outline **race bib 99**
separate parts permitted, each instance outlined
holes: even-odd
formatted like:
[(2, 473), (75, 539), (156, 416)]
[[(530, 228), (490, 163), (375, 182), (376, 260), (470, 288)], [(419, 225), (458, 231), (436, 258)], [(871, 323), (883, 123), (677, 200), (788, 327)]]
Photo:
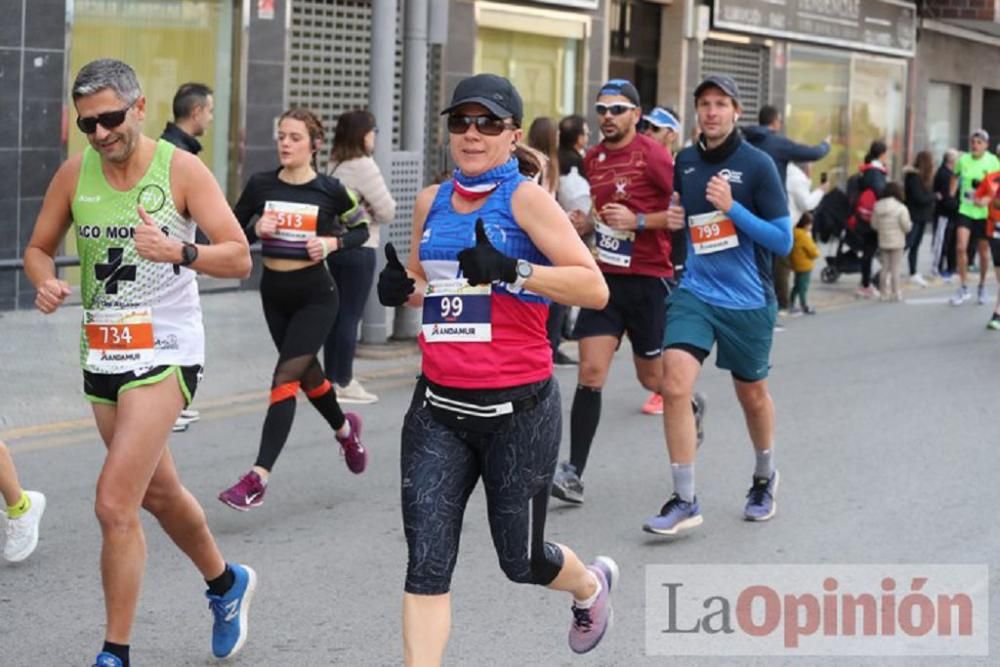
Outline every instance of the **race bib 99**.
[(422, 330), (426, 342), (488, 342), (492, 341), (491, 316), (491, 285), (472, 286), (464, 278), (453, 280), (437, 280), (429, 282), (424, 296)]

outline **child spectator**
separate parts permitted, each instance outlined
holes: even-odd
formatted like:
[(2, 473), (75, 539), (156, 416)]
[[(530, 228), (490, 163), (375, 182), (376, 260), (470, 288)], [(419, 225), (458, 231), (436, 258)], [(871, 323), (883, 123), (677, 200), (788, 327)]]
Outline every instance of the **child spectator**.
[[(808, 305), (808, 291), (815, 259), (821, 255), (812, 237), (812, 230), (813, 218), (809, 212), (804, 212), (801, 216), (793, 232), (793, 247), (789, 257), (790, 262), (794, 275), (794, 281), (789, 297), (790, 315), (815, 314), (816, 310)], [(797, 295), (801, 308), (796, 307), (795, 301)]]
[(871, 223), (872, 229), (877, 233), (882, 265), (881, 278), (879, 287), (883, 300), (890, 300), (902, 301), (903, 296), (900, 278), (902, 261), (907, 235), (913, 227), (909, 212), (904, 203), (903, 187), (897, 182), (889, 182), (873, 208)]

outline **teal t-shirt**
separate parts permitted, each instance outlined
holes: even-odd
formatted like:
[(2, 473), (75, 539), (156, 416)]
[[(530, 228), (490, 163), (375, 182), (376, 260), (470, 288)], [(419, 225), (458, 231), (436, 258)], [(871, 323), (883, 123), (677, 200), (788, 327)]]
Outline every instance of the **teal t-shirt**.
[(988, 215), (988, 207), (975, 205), (974, 193), (980, 183), (989, 173), (1000, 170), (1000, 160), (992, 152), (986, 152), (977, 159), (970, 153), (963, 153), (956, 165), (955, 174), (958, 179), (958, 193), (960, 204), (959, 213), (964, 216), (976, 220), (985, 220)]

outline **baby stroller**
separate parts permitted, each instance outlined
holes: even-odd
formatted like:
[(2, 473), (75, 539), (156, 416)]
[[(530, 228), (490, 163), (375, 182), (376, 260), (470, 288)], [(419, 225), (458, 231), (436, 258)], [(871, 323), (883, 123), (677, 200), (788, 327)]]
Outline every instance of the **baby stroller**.
[[(825, 256), (826, 264), (821, 271), (820, 278), (823, 283), (831, 284), (837, 282), (842, 274), (860, 273), (863, 251), (863, 241), (859, 235), (847, 225), (850, 213), (847, 195), (839, 189), (832, 189), (821, 201), (814, 212), (814, 229), (820, 242), (827, 243), (830, 250)], [(877, 281), (877, 276), (873, 276), (873, 281)]]

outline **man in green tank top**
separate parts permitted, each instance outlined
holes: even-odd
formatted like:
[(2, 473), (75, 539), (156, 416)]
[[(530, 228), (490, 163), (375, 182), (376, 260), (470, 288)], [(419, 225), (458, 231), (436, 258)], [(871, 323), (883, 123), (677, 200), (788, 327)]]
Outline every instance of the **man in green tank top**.
[[(91, 62), (79, 71), (72, 89), (78, 128), (87, 136), (89, 147), (60, 166), (48, 189), (24, 258), (26, 272), (37, 290), (36, 307), (46, 315), (58, 309), (72, 291), (57, 275), (53, 259), (69, 228), (75, 228), (81, 264), (81, 295), (83, 313), (80, 342), (85, 392), (108, 452), (97, 484), (96, 511), (102, 531), (101, 573), (107, 612), (105, 643), (95, 663), (103, 667), (129, 667), (129, 640), (144, 572), (145, 542), (139, 517), (140, 506), (153, 514), (173, 542), (191, 559), (209, 585), (207, 595), (214, 614), (213, 655), (222, 659), (238, 652), (246, 640), (247, 614), (257, 577), (249, 567), (224, 561), (197, 500), (182, 486), (166, 441), (179, 412), (192, 399), (204, 362), (204, 340), (195, 272), (226, 278), (245, 278), (252, 266), (245, 237), (212, 174), (195, 156), (141, 134), (147, 104), (134, 71), (124, 62), (104, 59)], [(195, 220), (211, 241), (211, 245), (193, 244)]]

